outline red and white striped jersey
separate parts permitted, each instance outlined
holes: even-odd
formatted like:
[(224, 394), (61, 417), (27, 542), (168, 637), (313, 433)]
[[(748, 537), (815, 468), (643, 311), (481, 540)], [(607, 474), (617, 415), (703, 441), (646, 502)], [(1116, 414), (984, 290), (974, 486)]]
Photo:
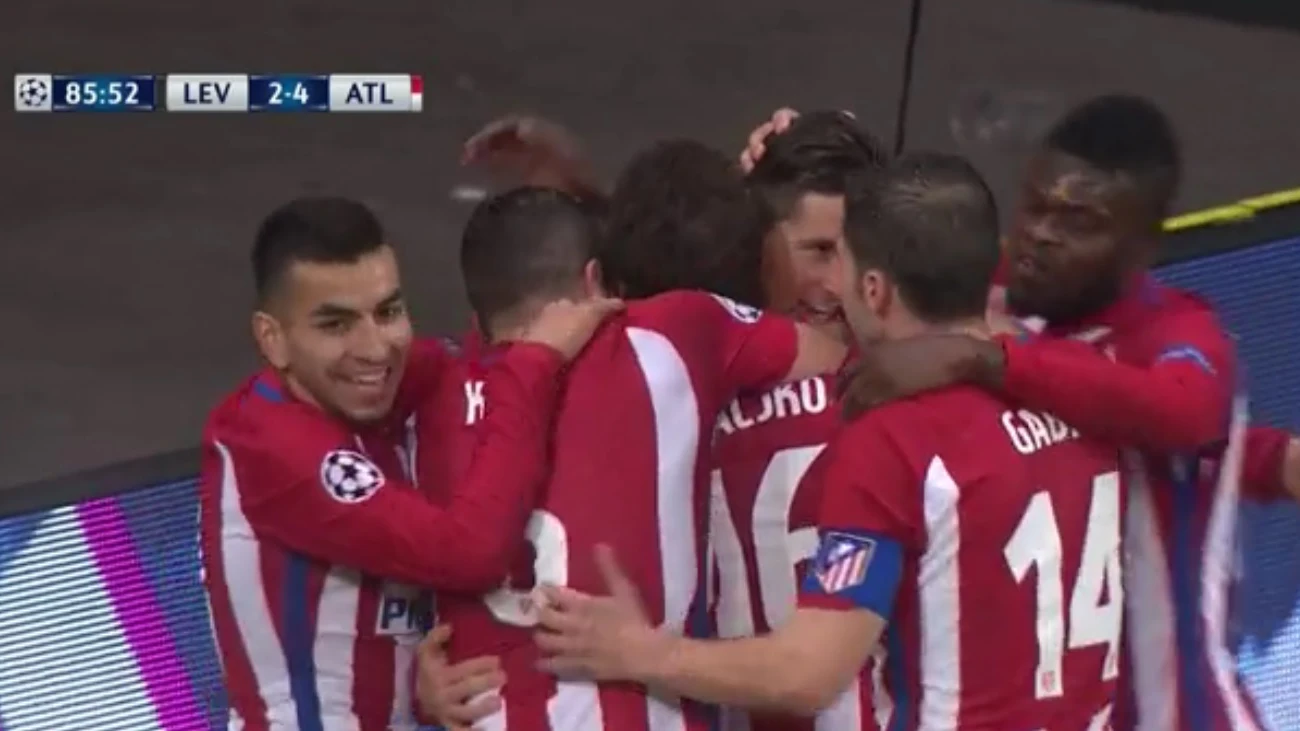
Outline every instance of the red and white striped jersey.
[[(796, 606), (798, 579), (818, 546), (817, 520), (820, 505), (819, 456), (841, 424), (833, 376), (823, 376), (777, 386), (765, 392), (745, 395), (730, 403), (718, 417), (714, 444), (710, 523), (710, 547), (715, 575), (708, 584), (716, 591), (712, 603), (716, 633), (725, 639), (766, 633), (786, 619)], [(839, 703), (815, 719), (757, 714), (738, 708), (721, 708), (721, 728), (726, 731), (824, 731), (860, 728), (854, 721), (861, 714), (856, 682)]]
[[(707, 728), (708, 713), (689, 701), (648, 695), (641, 686), (560, 681), (536, 668), (538, 652), (531, 635), (536, 622), (531, 590), (538, 583), (561, 584), (596, 594), (604, 588), (591, 556), (597, 543), (610, 544), (635, 582), (655, 622), (681, 632), (704, 610), (699, 580), (703, 566), (709, 459), (713, 426), (718, 412), (739, 390), (765, 387), (788, 374), (798, 350), (794, 323), (702, 292), (676, 292), (633, 303), (603, 326), (572, 365), (554, 426), (552, 472), (543, 498), (527, 527), (529, 546), (505, 586), (481, 598), (439, 596), (439, 618), (456, 627), (447, 650), (453, 662), (487, 654), (501, 657), (508, 681), (502, 690), (503, 710), (476, 726), (493, 731), (678, 731)], [(463, 463), (481, 435), (475, 423), (480, 405), (491, 403), (495, 394), (481, 385), (475, 370), (500, 352), (490, 347), (480, 354), (467, 347), (468, 364), (459, 404), (435, 419), (472, 426), (458, 444), (428, 445), (431, 450), (454, 449), (452, 458), (435, 454), (421, 461), (433, 465)]]
[[(1179, 451), (1148, 449), (1128, 452), (1125, 472), (1129, 501), (1125, 533), (1128, 589), (1123, 687), (1116, 716), (1117, 729), (1147, 731), (1255, 731), (1263, 727), (1237, 670), (1228, 634), (1236, 569), (1238, 505), (1244, 489), (1241, 480), (1246, 453), (1247, 411), (1231, 336), (1222, 328), (1211, 306), (1200, 298), (1143, 278), (1109, 309), (1070, 328), (1048, 329), (1045, 334), (1089, 342), (1118, 362), (1145, 370), (1180, 371), (1212, 400), (1212, 419), (1221, 430), (1200, 448)], [(1116, 396), (1111, 425), (1120, 431), (1133, 428), (1123, 406), (1132, 399)], [(1009, 386), (1017, 389), (1055, 370), (1046, 366), (1024, 380), (1021, 372), (1010, 373)], [(1167, 396), (1144, 386), (1139, 377), (1130, 389), (1153, 401)], [(1076, 380), (1072, 396), (1087, 402), (1099, 396)], [(1093, 427), (1112, 439), (1121, 435)]]
[(200, 499), (200, 541), (205, 588), (230, 705), (229, 731), (413, 731), (417, 725), (412, 697), (415, 648), (430, 619), (429, 587), (475, 591), (494, 585), (504, 573), (545, 472), (545, 425), (555, 398), (560, 356), (543, 348), (523, 349), (493, 372), (490, 382), (499, 393), (499, 408), (489, 416), (494, 438), (481, 451), (464, 498), (443, 510), (418, 491), (412, 479), (416, 424), (407, 417), (449, 372), (447, 355), (435, 342), (415, 347), (391, 419), (367, 426), (350, 425), (293, 396), (271, 370), (260, 373), (230, 395), (211, 413), (204, 431)]
[[(960, 386), (880, 406), (844, 427), (826, 450), (819, 525), (828, 546), (847, 535), (862, 547), (889, 544), (890, 552), (903, 557), (902, 576), (880, 645), (861, 676), (868, 710), (855, 728), (904, 731), (997, 729), (1106, 731), (1118, 678), (1123, 595), (1120, 551), (1122, 499), (1117, 449), (1085, 437), (1050, 415), (1019, 409), (977, 389)], [(859, 609), (848, 597), (858, 583), (871, 580), (871, 552), (862, 552), (836, 576), (830, 563), (802, 584), (799, 605), (828, 609)]]

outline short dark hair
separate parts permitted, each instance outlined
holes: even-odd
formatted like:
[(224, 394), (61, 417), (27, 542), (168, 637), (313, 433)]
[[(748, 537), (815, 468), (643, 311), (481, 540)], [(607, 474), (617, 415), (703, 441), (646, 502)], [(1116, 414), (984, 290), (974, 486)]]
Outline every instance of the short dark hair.
[(785, 132), (769, 134), (765, 139), (765, 152), (748, 175), (749, 182), (757, 188), (780, 219), (792, 214), (799, 198), (808, 193), (843, 196), (853, 175), (884, 165), (889, 157), (883, 145), (863, 128), (848, 113), (840, 111), (816, 111), (800, 115)]
[(570, 294), (581, 279), (584, 266), (592, 258), (599, 233), (598, 221), (580, 200), (557, 190), (539, 187), (520, 187), (488, 198), (475, 207), (461, 237), (460, 264), (470, 306), (484, 327), (491, 319), (513, 310), (531, 298), (551, 299)]
[(882, 169), (864, 174), (846, 197), (846, 241), (859, 267), (883, 270), (893, 280), (906, 304), (916, 316), (930, 323), (940, 323), (984, 315), (991, 280), (1000, 258), (998, 215), (993, 195), (982, 177), (969, 162), (959, 156), (921, 151), (903, 156)]
[(1180, 146), (1171, 121), (1163, 111), (1151, 101), (1143, 97), (1123, 94), (1108, 94), (1091, 99), (1072, 109), (1050, 129), (1045, 138), (1045, 147), (1075, 157), (1101, 172), (1126, 177), (1133, 183), (1158, 223), (1168, 215), (1179, 188), (1182, 171)]
[(749, 189), (739, 168), (726, 154), (691, 140), (670, 140), (656, 143), (632, 158), (617, 180), (609, 204), (606, 231), (598, 256), (608, 281), (626, 298), (642, 298), (677, 289), (709, 290), (748, 304), (762, 303), (761, 273), (764, 238), (772, 224), (771, 215), (759, 197)]
[(294, 263), (303, 262), (331, 264), (353, 263), (387, 245), (383, 228), (375, 214), (364, 203), (341, 197), (303, 197), (291, 201), (277, 208), (264, 219), (258, 229), (251, 254), (255, 288), (259, 304), (263, 304), (280, 288), (286, 274)]

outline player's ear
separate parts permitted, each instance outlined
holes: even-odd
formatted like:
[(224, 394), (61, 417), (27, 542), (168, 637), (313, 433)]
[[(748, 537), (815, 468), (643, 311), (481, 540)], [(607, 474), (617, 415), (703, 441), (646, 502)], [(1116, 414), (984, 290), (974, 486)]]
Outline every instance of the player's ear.
[(603, 272), (599, 263), (595, 258), (587, 261), (583, 268), (583, 285), (584, 293), (590, 297), (602, 297), (608, 294), (604, 284)]
[(251, 323), (253, 337), (263, 358), (273, 367), (279, 370), (283, 370), (289, 366), (289, 356), (287, 344), (282, 327), (275, 317), (268, 313), (259, 310), (253, 313)]
[(867, 306), (868, 310), (878, 318), (885, 318), (893, 305), (893, 284), (883, 271), (876, 269), (866, 269), (861, 275), (859, 282), (862, 292), (862, 297)]

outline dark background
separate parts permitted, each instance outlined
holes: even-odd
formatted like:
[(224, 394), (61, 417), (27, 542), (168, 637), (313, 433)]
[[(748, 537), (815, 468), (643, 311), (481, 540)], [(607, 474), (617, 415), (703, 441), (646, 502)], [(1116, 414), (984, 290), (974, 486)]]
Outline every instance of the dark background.
[[(0, 487), (194, 444), (206, 410), (255, 363), (246, 330), (250, 293), (245, 254), (259, 217), (294, 194), (323, 191), (360, 197), (376, 206), (402, 250), (407, 281), (424, 332), (457, 330), (464, 314), (453, 254), (466, 206), (449, 198), (452, 187), (475, 180), (456, 167), (459, 141), (492, 116), (519, 109), (552, 115), (582, 132), (606, 175), (637, 146), (662, 136), (689, 135), (736, 150), (748, 129), (781, 104), (847, 107), (886, 138), (892, 134), (909, 6), (904, 0), (663, 0), (652, 2), (477, 0), (225, 0), (7, 0), (0, 5), (0, 60), (8, 70), (40, 73), (405, 72), (425, 75), (425, 111), (422, 115), (260, 116), (52, 116), (0, 114)], [(1297, 185), (1295, 115), (1300, 106), (1300, 36), (1283, 28), (1289, 8), (1242, 26), (1212, 18), (1134, 10), (1141, 3), (1032, 0), (931, 0), (924, 7), (908, 136), (911, 144), (971, 153), (1007, 203), (1022, 144), (1065, 106), (1097, 92), (1124, 90), (1148, 94), (1163, 104), (1182, 127), (1189, 167), (1184, 210)], [(1006, 109), (1010, 104), (1011, 143), (981, 144), (954, 140), (953, 110)]]

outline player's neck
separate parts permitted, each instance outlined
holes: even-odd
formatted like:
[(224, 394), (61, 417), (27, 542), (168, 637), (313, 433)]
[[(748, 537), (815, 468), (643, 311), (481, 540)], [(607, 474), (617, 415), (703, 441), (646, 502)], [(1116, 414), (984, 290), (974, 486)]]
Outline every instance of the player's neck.
[(977, 339), (986, 340), (993, 338), (993, 332), (985, 318), (965, 318), (938, 323), (932, 323), (915, 320), (907, 324), (907, 326), (892, 334), (896, 338), (902, 338), (933, 335), (963, 335)]
[(494, 318), (487, 324), (485, 335), (487, 342), (493, 345), (499, 345), (506, 344), (524, 339), (528, 331), (532, 326), (540, 308), (529, 308)]

